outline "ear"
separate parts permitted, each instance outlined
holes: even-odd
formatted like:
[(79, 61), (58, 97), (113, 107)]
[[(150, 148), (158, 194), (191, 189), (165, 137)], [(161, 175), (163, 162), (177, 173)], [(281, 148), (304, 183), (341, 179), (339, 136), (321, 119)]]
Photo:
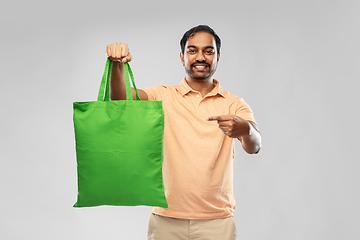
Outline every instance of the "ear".
[(182, 51), (180, 54), (180, 58), (184, 67), (185, 64), (184, 63), (184, 57)]
[(217, 58), (217, 63), (220, 59), (220, 53), (218, 53)]

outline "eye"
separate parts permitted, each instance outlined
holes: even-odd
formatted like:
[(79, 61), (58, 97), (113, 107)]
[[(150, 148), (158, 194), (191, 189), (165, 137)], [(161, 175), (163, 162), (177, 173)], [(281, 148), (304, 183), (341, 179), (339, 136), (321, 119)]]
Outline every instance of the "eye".
[(211, 55), (215, 53), (216, 52), (212, 49), (213, 50), (208, 50), (207, 49), (206, 54)]
[(190, 54), (194, 54), (195, 52), (195, 50), (193, 49), (189, 49), (186, 51)]

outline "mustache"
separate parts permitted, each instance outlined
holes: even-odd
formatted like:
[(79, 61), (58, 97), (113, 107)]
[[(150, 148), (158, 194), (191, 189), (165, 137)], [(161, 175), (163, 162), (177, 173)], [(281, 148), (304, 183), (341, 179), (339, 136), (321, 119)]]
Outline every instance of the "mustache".
[(195, 64), (203, 64), (207, 66), (208, 67), (210, 67), (210, 64), (209, 64), (204, 61), (199, 61), (197, 60), (196, 62), (191, 64), (191, 65), (189, 66), (194, 67)]

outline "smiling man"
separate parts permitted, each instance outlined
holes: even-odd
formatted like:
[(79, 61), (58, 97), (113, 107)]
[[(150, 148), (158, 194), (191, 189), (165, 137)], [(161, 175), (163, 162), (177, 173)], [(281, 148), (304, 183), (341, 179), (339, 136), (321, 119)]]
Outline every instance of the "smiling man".
[[(153, 207), (149, 222), (148, 239), (160, 240), (195, 239), (209, 239), (224, 240), (237, 239), (233, 212), (235, 208), (235, 201), (233, 191), (233, 176), (234, 140), (239, 140), (247, 153), (252, 154), (259, 152), (261, 145), (261, 137), (250, 107), (240, 98), (222, 89), (219, 82), (213, 78), (220, 58), (221, 41), (217, 34), (209, 27), (205, 25), (199, 25), (186, 32), (180, 42), (181, 49), (180, 58), (185, 69), (185, 76), (178, 86), (166, 85), (138, 90), (142, 100), (162, 100), (165, 115), (163, 176), (166, 196), (169, 208)], [(111, 100), (126, 100), (125, 82), (123, 62), (130, 62), (132, 58), (127, 43), (115, 43), (107, 46), (108, 57), (114, 60), (111, 78)]]
[[(191, 34), (188, 40), (184, 43), (185, 39), (182, 38), (181, 45), (186, 47), (182, 47), (182, 51), (180, 55), (180, 58), (183, 63), (187, 75), (186, 78), (187, 80), (192, 79), (197, 79), (210, 80), (211, 83), (211, 78), (215, 72), (218, 62), (220, 58), (220, 53), (216, 51), (216, 42), (214, 36), (207, 32), (200, 32), (197, 34)], [(185, 59), (187, 64), (185, 66)], [(186, 56), (186, 59), (183, 57)]]

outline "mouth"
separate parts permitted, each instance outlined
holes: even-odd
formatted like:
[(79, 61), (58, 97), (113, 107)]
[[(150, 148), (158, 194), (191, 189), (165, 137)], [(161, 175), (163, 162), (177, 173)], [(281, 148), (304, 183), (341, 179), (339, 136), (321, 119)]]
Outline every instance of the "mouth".
[(194, 67), (192, 68), (194, 68), (199, 71), (204, 71), (208, 66), (209, 65), (200, 64), (196, 64), (192, 66)]

